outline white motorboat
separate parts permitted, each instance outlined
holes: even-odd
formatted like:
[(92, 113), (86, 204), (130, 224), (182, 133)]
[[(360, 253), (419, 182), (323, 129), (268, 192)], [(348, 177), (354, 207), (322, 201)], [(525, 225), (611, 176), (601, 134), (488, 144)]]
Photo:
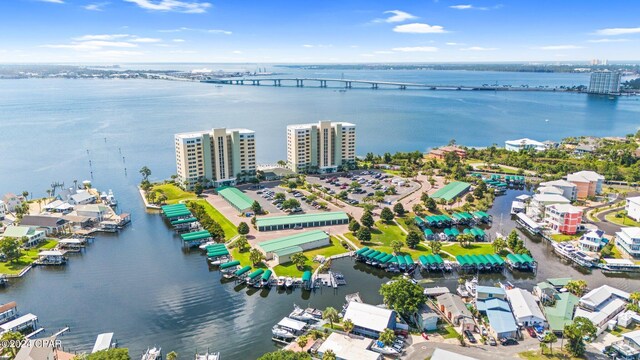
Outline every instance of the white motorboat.
[(156, 360), (161, 358), (161, 348), (158, 348), (154, 347), (152, 348), (147, 350), (143, 355), (141, 359), (142, 360)]
[(206, 353), (201, 355), (196, 353), (195, 358), (195, 360), (220, 360), (220, 356), (219, 352), (214, 353), (210, 353), (208, 352)]
[(277, 326), (277, 325), (272, 328), (272, 332), (273, 336), (281, 338), (293, 338), (296, 336), (295, 335), (288, 331)]
[(285, 285), (285, 278), (284, 276), (280, 276), (279, 278), (278, 276), (277, 282), (277, 286), (280, 287), (284, 287)]
[(293, 286), (293, 278), (291, 277), (287, 277), (285, 281), (285, 287), (289, 288)]
[(463, 285), (459, 285), (456, 290), (459, 295), (464, 298), (469, 297), (469, 293)]
[(305, 322), (313, 322), (317, 321), (313, 314), (308, 312), (294, 304), (294, 310), (290, 313), (288, 317), (297, 320)]
[(199, 249), (205, 251), (208, 246), (211, 246), (217, 244), (215, 241), (209, 241), (204, 243), (200, 245), (199, 244)]
[(465, 288), (469, 294), (470, 296), (475, 297), (476, 295), (476, 289), (478, 284), (478, 280), (477, 277), (473, 276), (472, 280), (466, 280), (465, 283)]

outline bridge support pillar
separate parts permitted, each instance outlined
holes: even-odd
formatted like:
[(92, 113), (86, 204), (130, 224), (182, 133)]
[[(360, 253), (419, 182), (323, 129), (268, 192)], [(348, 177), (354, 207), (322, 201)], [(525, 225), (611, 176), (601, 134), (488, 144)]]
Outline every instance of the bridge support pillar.
[(372, 83), (372, 89), (378, 89), (378, 84), (376, 83)]
[(400, 88), (402, 90), (406, 90), (406, 86), (405, 85), (401, 85)]
[(352, 88), (352, 82), (348, 81), (346, 82), (345, 83), (345, 87), (348, 88)]
[(320, 80), (320, 87), (326, 88), (327, 86), (327, 84), (326, 80)]

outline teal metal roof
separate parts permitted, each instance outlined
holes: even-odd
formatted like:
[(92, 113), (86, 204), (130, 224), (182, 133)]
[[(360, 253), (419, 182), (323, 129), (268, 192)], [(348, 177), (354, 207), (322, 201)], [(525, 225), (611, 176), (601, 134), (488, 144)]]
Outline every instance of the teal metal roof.
[(436, 192), (431, 197), (435, 199), (439, 199), (441, 198), (448, 201), (458, 196), (465, 191), (468, 190), (471, 184), (464, 182), (455, 181), (450, 183)]
[(284, 237), (263, 242), (257, 245), (260, 247), (266, 252), (276, 252), (276, 251), (295, 246), (298, 246), (309, 243), (326, 239), (330, 238), (324, 231), (318, 230), (313, 230), (311, 231), (307, 231)]
[(312, 276), (311, 271), (308, 271), (308, 270), (304, 272), (302, 276), (302, 281), (310, 281)]
[(272, 270), (269, 269), (264, 272), (262, 277), (262, 281), (266, 281), (269, 280), (272, 274)]
[(234, 187), (221, 187), (216, 190), (221, 196), (235, 207), (241, 211), (251, 208), (253, 200), (244, 193), (238, 189)]
[(240, 276), (247, 272), (251, 270), (251, 268), (250, 266), (246, 266), (238, 270), (234, 273), (236, 276)]
[(308, 223), (323, 221), (348, 220), (348, 215), (344, 212), (326, 212), (322, 213), (295, 215), (268, 217), (257, 218), (256, 225), (258, 228), (268, 226), (275, 226)]
[(286, 248), (275, 250), (273, 252), (274, 254), (280, 257), (294, 254), (303, 252), (303, 249), (299, 246), (291, 246)]
[(220, 270), (225, 269), (240, 265), (240, 262), (237, 260), (233, 260), (235, 261), (228, 262), (221, 265), (220, 266)]

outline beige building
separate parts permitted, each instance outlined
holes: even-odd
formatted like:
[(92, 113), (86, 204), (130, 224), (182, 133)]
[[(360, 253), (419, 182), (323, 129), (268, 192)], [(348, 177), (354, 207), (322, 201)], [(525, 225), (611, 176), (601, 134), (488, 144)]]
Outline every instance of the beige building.
[(343, 165), (355, 163), (355, 134), (356, 128), (355, 124), (343, 122), (320, 121), (316, 124), (300, 124), (287, 126), (287, 164), (290, 169), (296, 172), (331, 173), (340, 170)]
[(255, 132), (247, 129), (229, 129), (220, 128), (205, 131), (175, 134), (175, 143), (176, 163), (178, 179), (187, 189), (193, 189), (197, 182), (202, 182), (204, 186), (212, 186), (217, 187), (227, 185), (235, 185), (237, 181), (252, 178), (255, 174), (256, 167), (255, 154)]

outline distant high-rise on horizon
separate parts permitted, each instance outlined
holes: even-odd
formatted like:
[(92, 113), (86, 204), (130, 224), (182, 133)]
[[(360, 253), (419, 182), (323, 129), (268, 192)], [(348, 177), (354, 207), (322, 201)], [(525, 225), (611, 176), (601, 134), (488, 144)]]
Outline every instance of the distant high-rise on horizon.
[(589, 83), (588, 93), (599, 94), (615, 94), (619, 93), (620, 89), (620, 82), (621, 76), (619, 72), (606, 70), (602, 71), (598, 71), (592, 72), (590, 79), (590, 85)]
[(191, 190), (199, 182), (206, 186), (216, 186), (235, 185), (239, 179), (243, 180), (255, 176), (256, 167), (255, 156), (255, 132), (247, 129), (233, 129), (218, 128), (208, 131), (204, 131), (175, 134), (175, 143), (176, 163), (178, 179), (184, 187)]
[(355, 124), (344, 122), (319, 121), (319, 123), (291, 125), (287, 126), (287, 165), (291, 170), (296, 172), (329, 173), (338, 171), (344, 165), (355, 163)]

